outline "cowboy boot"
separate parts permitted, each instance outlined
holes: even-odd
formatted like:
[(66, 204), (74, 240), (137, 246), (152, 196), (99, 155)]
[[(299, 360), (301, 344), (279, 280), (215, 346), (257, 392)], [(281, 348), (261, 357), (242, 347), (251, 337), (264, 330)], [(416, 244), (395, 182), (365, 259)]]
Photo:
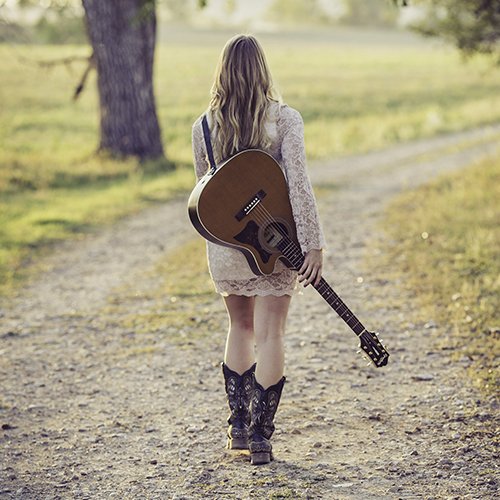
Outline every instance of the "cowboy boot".
[(256, 381), (254, 376), (254, 390), (250, 405), (251, 421), (248, 431), (248, 443), (251, 456), (251, 464), (256, 465), (269, 463), (273, 459), (270, 439), (275, 429), (273, 420), (277, 410), (285, 380), (285, 376), (276, 384), (265, 389)]
[(225, 381), (225, 389), (230, 410), (230, 414), (227, 421), (229, 425), (227, 433), (228, 437), (227, 448), (232, 449), (248, 449), (248, 427), (250, 423), (250, 414), (249, 409), (253, 386), (253, 376), (255, 369), (255, 364), (241, 375), (231, 369), (224, 363), (222, 363), (222, 368)]

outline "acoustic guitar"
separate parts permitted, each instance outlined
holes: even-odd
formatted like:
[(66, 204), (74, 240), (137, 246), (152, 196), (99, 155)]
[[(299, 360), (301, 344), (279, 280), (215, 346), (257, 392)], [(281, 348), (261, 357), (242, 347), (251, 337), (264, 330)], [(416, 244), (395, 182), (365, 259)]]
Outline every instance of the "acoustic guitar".
[[(235, 155), (201, 178), (191, 193), (188, 204), (189, 217), (196, 230), (206, 239), (217, 244), (240, 250), (245, 256), (252, 271), (257, 275), (267, 275), (273, 272), (278, 259), (282, 260), (288, 267), (297, 270), (302, 266), (304, 258), (296, 236), (296, 230), (289, 198), (286, 180), (279, 165), (272, 156), (258, 149), (248, 149)], [(359, 339), (360, 347), (378, 368), (387, 365), (389, 355), (374, 332), (369, 332), (322, 276), (318, 285), (314, 285), (315, 289), (346, 323)]]

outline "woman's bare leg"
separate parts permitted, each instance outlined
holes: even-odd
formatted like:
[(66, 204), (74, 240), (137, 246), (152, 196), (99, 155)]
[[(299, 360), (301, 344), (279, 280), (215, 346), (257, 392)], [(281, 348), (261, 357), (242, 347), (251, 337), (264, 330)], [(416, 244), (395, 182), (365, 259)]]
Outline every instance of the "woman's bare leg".
[(256, 372), (256, 380), (265, 388), (275, 384), (283, 377), (284, 367), (284, 336), (288, 311), (291, 297), (287, 295), (282, 296), (268, 296), (262, 297), (258, 296), (255, 298), (254, 315), (254, 326), (256, 345), (256, 359), (257, 363)]
[(254, 297), (250, 297), (234, 295), (223, 297), (229, 318), (229, 329), (226, 344), (224, 360), (225, 364), (232, 370), (242, 374), (254, 364), (255, 360), (254, 347), (255, 343), (254, 332)]

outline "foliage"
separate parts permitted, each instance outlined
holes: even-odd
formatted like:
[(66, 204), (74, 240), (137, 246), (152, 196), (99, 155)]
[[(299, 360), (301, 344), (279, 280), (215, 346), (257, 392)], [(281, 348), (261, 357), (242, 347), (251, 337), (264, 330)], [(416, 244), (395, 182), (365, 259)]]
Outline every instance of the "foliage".
[(21, 43), (34, 42), (32, 37), (29, 29), (16, 23), (6, 21), (0, 17), (0, 43), (8, 42), (11, 43)]
[(184, 21), (188, 20), (191, 14), (192, 10), (192, 3), (188, 1), (184, 0), (164, 0), (161, 2), (161, 6), (165, 6), (168, 10), (173, 18), (176, 20)]
[(36, 24), (33, 28), (33, 37), (35, 41), (50, 44), (87, 43), (88, 39), (86, 33), (83, 19), (81, 15), (75, 15), (64, 12), (55, 16), (44, 15)]
[(346, 13), (341, 18), (342, 23), (350, 25), (383, 26), (395, 26), (396, 20), (399, 12), (386, 0), (371, 0), (368, 2), (365, 0), (345, 0)]
[[(403, 195), (390, 206), (384, 228), (389, 233), (390, 248), (384, 250), (391, 267), (397, 267), (403, 274), (404, 282), (414, 293), (420, 306), (418, 310), (442, 324), (451, 326), (451, 337), (445, 337), (446, 347), (455, 349), (459, 357), (465, 357), (472, 360), (472, 373), (475, 380), (484, 387), (493, 391), (498, 380), (498, 361), (500, 353), (500, 319), (498, 305), (498, 298), (500, 290), (500, 262), (497, 251), (500, 246), (499, 210), (498, 201), (500, 197), (500, 155), (486, 160), (454, 175), (448, 175), (431, 184)], [(422, 321), (422, 318), (410, 318), (414, 321)]]
[[(440, 37), (452, 42), (465, 54), (483, 53), (496, 55), (498, 61), (500, 64), (500, 2), (496, 0), (404, 0), (403, 5), (411, 5), (421, 7), (423, 15), (412, 25), (415, 30), (427, 36)], [(399, 4), (398, 0), (393, 0)]]
[[(50, 44), (87, 43), (87, 38), (83, 18), (83, 13), (80, 2), (67, 0), (51, 0), (45, 3), (42, 9), (40, 2), (33, 0), (18, 0), (18, 7), (22, 9), (37, 8), (38, 18), (35, 22), (21, 25), (15, 22), (7, 21), (5, 17), (0, 17), (0, 41), (19, 43), (46, 43)], [(0, 2), (0, 15), (2, 12), (2, 7)]]
[[(394, 26), (398, 12), (391, 3), (386, 0), (371, 0), (367, 2), (363, 0), (345, 0), (341, 2), (331, 2), (332, 8), (328, 9), (326, 0), (274, 0), (269, 9), (270, 17), (281, 24), (305, 25), (342, 23), (355, 26)], [(336, 10), (335, 16), (331, 13)]]
[[(81, 11), (80, 4), (80, 0), (46, 0), (43, 3), (43, 7), (60, 13), (66, 13), (70, 12), (74, 15), (79, 11)], [(35, 6), (36, 7), (40, 6), (40, 0), (17, 0), (18, 6), (22, 8), (31, 7)]]
[(316, 0), (307, 1), (301, 0), (274, 0), (268, 11), (269, 18), (284, 24), (315, 24), (327, 22), (328, 18), (324, 14), (321, 8), (320, 3)]

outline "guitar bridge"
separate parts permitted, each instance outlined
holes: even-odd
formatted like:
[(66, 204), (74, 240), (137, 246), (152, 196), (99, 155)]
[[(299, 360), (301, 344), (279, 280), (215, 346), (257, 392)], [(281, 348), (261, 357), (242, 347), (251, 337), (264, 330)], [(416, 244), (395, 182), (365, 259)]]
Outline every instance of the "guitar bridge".
[(239, 222), (250, 213), (260, 202), (266, 195), (266, 191), (260, 190), (251, 198), (235, 216), (235, 217)]

